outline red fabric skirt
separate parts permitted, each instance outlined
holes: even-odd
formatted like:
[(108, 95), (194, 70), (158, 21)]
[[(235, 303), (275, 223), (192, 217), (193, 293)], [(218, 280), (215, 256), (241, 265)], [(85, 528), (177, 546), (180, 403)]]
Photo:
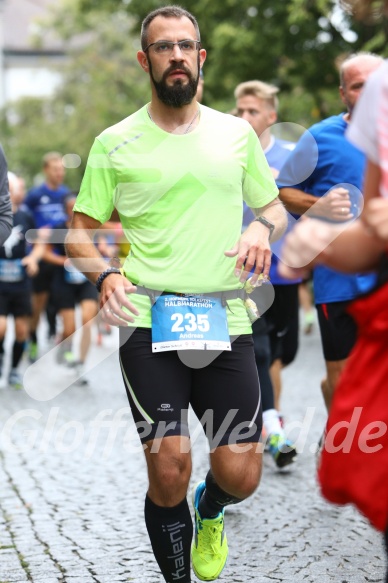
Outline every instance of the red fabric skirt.
[(388, 523), (388, 284), (386, 284), (368, 296), (354, 301), (348, 310), (358, 324), (358, 338), (335, 391), (334, 397), (327, 424), (327, 435), (318, 470), (318, 476), (322, 493), (328, 501), (338, 504), (352, 503), (366, 516), (374, 527), (382, 531), (386, 530)]

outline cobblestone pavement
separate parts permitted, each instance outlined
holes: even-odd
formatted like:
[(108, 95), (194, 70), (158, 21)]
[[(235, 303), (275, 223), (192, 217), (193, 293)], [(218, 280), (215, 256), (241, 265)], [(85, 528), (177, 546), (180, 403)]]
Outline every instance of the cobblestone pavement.
[[(3, 384), (1, 388), (0, 503), (0, 582), (68, 583), (160, 582), (161, 578), (150, 550), (143, 519), (143, 503), (146, 486), (145, 466), (129, 413), (115, 353), (117, 336), (104, 337), (103, 347), (93, 346), (91, 360), (94, 366), (88, 373), (89, 385), (71, 384), (73, 373), (55, 365), (48, 354), (38, 374), (32, 375), (33, 391), (12, 391)], [(226, 519), (231, 555), (220, 582), (355, 583), (383, 581), (385, 564), (381, 538), (352, 508), (339, 508), (326, 504), (319, 496), (315, 476), (315, 460), (312, 449), (319, 439), (325, 419), (324, 409), (319, 387), (324, 368), (316, 329), (312, 336), (302, 336), (298, 359), (285, 371), (283, 405), (288, 425), (305, 420), (301, 439), (305, 444), (292, 470), (280, 473), (265, 453), (263, 478), (259, 489), (248, 501), (227, 510)], [(207, 470), (207, 452), (205, 439), (199, 435), (194, 444), (193, 482), (204, 477)], [(54, 390), (64, 377), (71, 386), (51, 400), (39, 401), (30, 395), (44, 394), (48, 385)], [(300, 431), (296, 427), (291, 434), (296, 438)]]

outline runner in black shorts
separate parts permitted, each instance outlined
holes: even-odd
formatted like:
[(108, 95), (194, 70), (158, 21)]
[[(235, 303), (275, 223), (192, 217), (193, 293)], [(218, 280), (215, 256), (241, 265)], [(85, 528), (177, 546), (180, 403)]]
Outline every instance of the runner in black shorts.
[[(100, 303), (105, 321), (129, 331), (120, 352), (126, 385), (136, 421), (145, 423), (143, 438), (149, 485), (145, 500), (145, 520), (153, 551), (165, 581), (191, 582), (191, 563), (199, 580), (214, 580), (221, 574), (229, 554), (224, 524), (225, 506), (242, 501), (253, 493), (261, 477), (262, 456), (258, 443), (260, 428), (260, 391), (253, 350), (250, 321), (243, 288), (250, 271), (254, 269), (253, 281), (269, 272), (271, 256), (269, 239), (280, 237), (286, 227), (286, 214), (277, 197), (277, 189), (255, 132), (244, 121), (198, 104), (195, 99), (200, 68), (206, 59), (197, 22), (189, 12), (177, 6), (165, 6), (150, 13), (142, 23), (142, 49), (137, 55), (140, 66), (151, 80), (151, 102), (99, 136), (94, 142), (76, 203), (67, 245), (68, 254), (86, 274), (85, 259), (95, 270), (87, 275), (101, 291)], [(210, 439), (210, 471), (193, 489), (195, 537), (187, 497), (192, 461), (185, 416), (189, 403), (202, 418), (210, 410), (213, 429), (207, 428)], [(95, 248), (92, 234), (111, 217), (116, 208), (131, 248), (122, 270), (110, 268)], [(241, 236), (243, 198), (258, 214)], [(217, 429), (223, 444), (218, 443)]]
[(356, 341), (357, 329), (356, 325), (352, 317), (347, 313), (346, 309), (350, 302), (346, 301), (323, 304), (316, 304), (321, 335), (322, 344), (324, 356), (326, 361), (341, 361), (347, 359)]
[[(63, 183), (65, 172), (61, 154), (57, 152), (49, 152), (44, 155), (42, 162), (42, 170), (45, 177), (44, 183), (31, 189), (28, 193), (25, 201), (25, 205), (33, 215), (36, 227), (39, 229), (43, 227), (55, 228), (66, 219), (63, 209), (63, 198), (71, 191)], [(33, 312), (31, 323), (29, 350), (29, 362), (34, 362), (38, 357), (38, 347), (37, 330), (41, 314), (46, 308), (46, 312), (49, 328), (48, 337), (55, 336), (56, 330), (56, 315), (51, 296), (51, 292), (54, 270), (52, 265), (42, 261), (39, 267), (39, 272), (33, 282), (33, 294), (32, 298)]]
[(10, 370), (8, 378), (9, 385), (15, 388), (22, 388), (22, 379), (18, 367), (24, 351), (26, 341), (29, 334), (29, 318), (32, 312), (31, 303), (31, 282), (30, 277), (38, 271), (38, 261), (43, 251), (42, 245), (35, 245), (29, 255), (25, 235), (28, 230), (34, 229), (35, 225), (32, 216), (28, 211), (24, 211), (19, 208), (23, 198), (23, 194), (18, 177), (12, 173), (8, 173), (14, 225), (11, 234), (0, 249), (0, 375), (1, 377), (4, 361), (4, 342), (7, 325), (7, 318), (10, 314), (14, 317), (15, 329), (15, 339), (13, 345)]
[[(55, 243), (47, 244), (44, 257), (54, 268), (54, 274), (52, 288), (52, 294), (54, 305), (63, 322), (62, 342), (56, 348), (56, 359), (59, 364), (67, 364), (75, 367), (79, 376), (83, 375), (83, 368), (91, 343), (91, 328), (98, 309), (98, 293), (95, 287), (84, 275), (69, 264), (65, 266), (66, 254), (63, 242), (72, 216), (72, 211), (76, 198), (75, 194), (65, 195), (64, 204), (65, 211), (69, 218), (67, 222), (58, 225), (57, 229), (53, 229), (52, 236)], [(82, 330), (79, 353), (79, 358), (75, 358), (72, 349), (72, 337), (76, 330), (75, 315), (75, 309), (78, 304), (81, 308)], [(83, 377), (79, 380), (79, 384), (86, 384), (87, 380)]]
[[(362, 208), (362, 192), (365, 181), (365, 155), (346, 138), (347, 128), (351, 127), (352, 117), (364, 84), (372, 73), (381, 66), (383, 59), (379, 55), (361, 53), (351, 55), (342, 61), (339, 72), (340, 82), (340, 96), (346, 111), (317, 123), (304, 133), (283, 167), (277, 180), (280, 190), (280, 196), (290, 212), (340, 224), (344, 224), (360, 215)], [(341, 314), (345, 302), (351, 301), (372, 288), (374, 284), (374, 276), (370, 274), (359, 274), (343, 273), (318, 263), (313, 268), (314, 299), (320, 313), (319, 320), (325, 352), (326, 375), (321, 384), (321, 388), (326, 407), (329, 412), (337, 383), (354, 342), (354, 328), (346, 315), (343, 319)], [(307, 165), (312, 170), (308, 175), (304, 174)], [(306, 240), (305, 249), (309, 249), (311, 242)], [(319, 248), (318, 239), (314, 241)], [(293, 239), (291, 231), (289, 241)], [(334, 346), (330, 347), (332, 341)]]
[[(275, 292), (274, 302), (271, 307), (252, 327), (256, 360), (262, 391), (264, 436), (269, 451), (276, 465), (282, 467), (292, 463), (296, 455), (295, 445), (288, 439), (284, 430), (283, 418), (280, 412), (281, 372), (283, 365), (288, 364), (293, 360), (298, 346), (298, 304), (289, 300), (283, 301), (288, 288), (295, 284), (279, 277), (277, 266), (281, 244), (280, 240), (270, 247), (273, 251), (269, 276)], [(277, 122), (278, 98), (279, 89), (275, 86), (259, 80), (251, 80), (239, 84), (235, 90), (237, 116), (249, 122), (258, 137), (274, 177), (276, 177), (294, 147), (293, 143), (276, 137), (271, 131), (271, 126)], [(243, 227), (250, 223), (254, 216), (253, 212), (246, 206), (243, 215)], [(292, 291), (288, 295), (291, 300)]]

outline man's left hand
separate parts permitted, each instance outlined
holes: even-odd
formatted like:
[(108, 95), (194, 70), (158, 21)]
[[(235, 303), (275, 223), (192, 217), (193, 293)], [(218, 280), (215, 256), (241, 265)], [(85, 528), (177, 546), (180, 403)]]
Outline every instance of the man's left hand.
[(231, 250), (225, 251), (227, 257), (237, 257), (235, 269), (235, 275), (241, 282), (245, 282), (249, 276), (254, 267), (251, 284), (255, 284), (260, 274), (268, 278), (271, 262), (271, 251), (269, 241), (269, 229), (258, 221), (254, 221), (249, 225), (236, 244)]

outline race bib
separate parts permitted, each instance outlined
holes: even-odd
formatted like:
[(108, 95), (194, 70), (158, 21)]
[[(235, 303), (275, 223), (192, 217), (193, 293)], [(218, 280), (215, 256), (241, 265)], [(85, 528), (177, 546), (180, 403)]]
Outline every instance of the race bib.
[(226, 310), (221, 303), (221, 299), (203, 296), (179, 296), (167, 294), (159, 296), (152, 308), (152, 352), (160, 352), (174, 350), (232, 350), (228, 330)]
[(23, 281), (24, 277), (24, 269), (21, 262), (21, 259), (8, 259), (0, 259), (0, 281), (10, 283)]
[(66, 265), (65, 272), (65, 276), (64, 276), (66, 283), (77, 285), (82, 284), (88, 281), (84, 274), (76, 269), (73, 265), (69, 263), (69, 264)]

